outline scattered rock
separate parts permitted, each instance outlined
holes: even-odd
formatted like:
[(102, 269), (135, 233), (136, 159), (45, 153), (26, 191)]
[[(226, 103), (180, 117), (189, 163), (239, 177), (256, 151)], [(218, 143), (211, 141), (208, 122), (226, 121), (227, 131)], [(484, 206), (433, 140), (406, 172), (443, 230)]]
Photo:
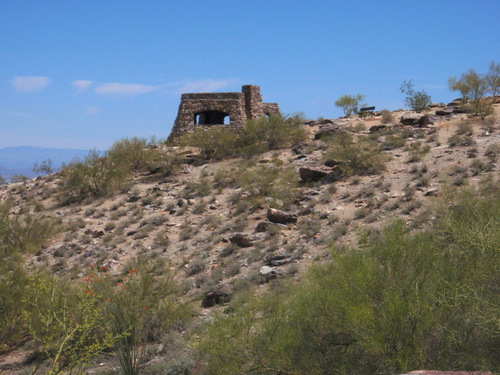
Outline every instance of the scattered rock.
[(369, 131), (370, 133), (374, 133), (379, 131), (384, 130), (387, 128), (387, 125), (381, 124), (381, 125), (370, 126)]
[(330, 136), (344, 132), (344, 130), (342, 130), (341, 126), (337, 125), (329, 125), (331, 126), (326, 126), (320, 129), (315, 133), (314, 137), (315, 141), (327, 136)]
[(330, 171), (330, 168), (314, 167), (302, 167), (300, 168), (299, 169), (299, 175), (301, 179), (302, 180), (307, 182), (312, 181), (318, 181), (324, 177), (326, 177)]
[(274, 271), (272, 267), (268, 266), (262, 266), (260, 270), (260, 274), (264, 276), (267, 276), (273, 273), (274, 273)]
[(263, 233), (236, 233), (229, 237), (229, 241), (241, 247), (250, 247), (261, 241), (265, 240), (267, 238), (267, 234)]
[(342, 171), (338, 168), (332, 167), (334, 168), (327, 168), (320, 166), (318, 167), (303, 167), (299, 168), (299, 175), (301, 180), (307, 182), (314, 181), (320, 181), (324, 183), (331, 183), (340, 180), (343, 176)]
[(267, 219), (272, 222), (277, 223), (285, 224), (290, 223), (296, 223), (298, 219), (298, 215), (295, 213), (291, 212), (287, 212), (272, 208), (270, 208), (267, 212)]
[(259, 233), (266, 232), (270, 226), (271, 225), (273, 225), (269, 222), (267, 222), (263, 221), (265, 222), (259, 222), (256, 227), (255, 230), (255, 232)]
[(296, 260), (296, 257), (291, 254), (279, 254), (270, 257), (265, 260), (265, 265), (270, 266), (278, 267)]
[(413, 113), (409, 113), (402, 115), (400, 120), (403, 125), (412, 125), (410, 126), (416, 125), (420, 122), (419, 121), (423, 116), (419, 114)]
[(425, 196), (436, 196), (438, 194), (439, 190), (436, 188), (433, 188), (429, 189), (422, 194)]
[(309, 144), (305, 142), (301, 142), (296, 146), (292, 149), (292, 151), (293, 153), (298, 155), (303, 153), (307, 147), (308, 145)]

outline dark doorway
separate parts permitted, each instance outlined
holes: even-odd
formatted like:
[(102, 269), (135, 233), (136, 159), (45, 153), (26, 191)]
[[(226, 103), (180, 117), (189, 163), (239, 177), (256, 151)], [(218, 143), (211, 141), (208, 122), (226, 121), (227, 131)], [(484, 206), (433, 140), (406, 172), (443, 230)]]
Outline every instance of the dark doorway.
[(194, 114), (196, 115), (194, 119), (196, 125), (213, 125), (230, 124), (230, 117), (228, 113), (221, 111), (209, 110)]

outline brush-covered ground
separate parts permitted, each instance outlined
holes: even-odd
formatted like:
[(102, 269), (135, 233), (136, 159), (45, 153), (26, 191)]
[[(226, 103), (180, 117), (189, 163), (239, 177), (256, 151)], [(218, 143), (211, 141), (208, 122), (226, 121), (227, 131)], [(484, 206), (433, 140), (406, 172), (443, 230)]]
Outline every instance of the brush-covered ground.
[[(63, 172), (0, 187), (0, 203), (11, 228), (15, 217), (43, 225), (33, 243), (20, 246), (24, 273), (43, 271), (73, 283), (92, 281), (94, 270), (105, 270), (105, 277), (123, 281), (132, 276), (139, 264), (155, 264), (158, 278), (167, 269), (176, 281), (178, 298), (185, 306), (184, 317), (149, 339), (139, 367), (143, 373), (173, 374), (206, 373), (208, 360), (198, 356), (196, 345), (203, 325), (219, 314), (228, 314), (245, 294), (263, 294), (280, 280), (299, 283), (310, 266), (332, 261), (332, 248), (343, 250), (363, 247), (363, 239), (371, 233), (380, 233), (385, 226), (399, 219), (411, 231), (431, 229), (436, 225), (436, 208), (451, 200), (449, 196), (470, 187), (475, 189), (498, 184), (500, 157), (500, 104), (495, 104), (495, 114), (483, 121), (460, 114), (432, 117), (432, 123), (424, 126), (402, 125), (399, 120), (407, 111), (392, 112), (392, 121), (379, 115), (328, 120), (306, 121), (302, 126), (304, 138), (262, 153), (252, 152), (242, 157), (207, 159), (209, 153), (190, 147), (162, 145), (147, 149), (175, 160), (175, 165), (167, 170), (136, 170), (115, 189), (88, 196), (71, 188), (68, 175)], [(4, 326), (0, 347), (0, 374), (26, 374), (41, 361), (40, 373), (49, 372), (52, 359), (44, 351), (41, 341), (36, 339), (32, 313), (21, 313), (24, 308), (20, 307), (18, 318), (1, 322), (22, 327), (7, 334)], [(111, 373), (119, 368), (119, 360), (108, 348), (92, 360), (86, 373)], [(37, 290), (19, 294), (19, 304), (28, 303), (26, 295), (36, 299)], [(282, 365), (282, 370), (269, 368), (269, 373), (296, 374)], [(2, 289), (14, 285), (3, 281)], [(259, 371), (247, 373), (265, 373), (266, 364)], [(19, 319), (30, 320), (31, 324), (20, 323)], [(400, 363), (395, 369), (406, 368)], [(11, 256), (4, 250), (4, 258)]]

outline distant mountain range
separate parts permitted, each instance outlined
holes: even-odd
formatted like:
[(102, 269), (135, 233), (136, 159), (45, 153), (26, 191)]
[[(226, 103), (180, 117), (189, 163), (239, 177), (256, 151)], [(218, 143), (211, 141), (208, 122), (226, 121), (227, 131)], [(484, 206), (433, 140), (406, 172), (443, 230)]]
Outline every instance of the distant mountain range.
[(31, 178), (37, 176), (33, 171), (33, 167), (35, 163), (41, 164), (44, 161), (50, 159), (54, 170), (60, 168), (62, 164), (70, 162), (76, 158), (83, 159), (89, 152), (89, 150), (69, 149), (44, 148), (29, 146), (23, 146), (19, 147), (8, 147), (0, 149), (0, 173), (8, 182), (15, 175), (23, 175)]

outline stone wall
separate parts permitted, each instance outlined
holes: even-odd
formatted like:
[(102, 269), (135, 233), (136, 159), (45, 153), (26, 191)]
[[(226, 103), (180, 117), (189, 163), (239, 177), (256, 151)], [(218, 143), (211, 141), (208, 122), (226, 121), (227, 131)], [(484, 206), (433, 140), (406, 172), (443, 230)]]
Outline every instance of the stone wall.
[(260, 87), (255, 85), (243, 85), (241, 93), (190, 93), (182, 94), (181, 101), (176, 119), (171, 133), (169, 139), (173, 138), (200, 127), (209, 127), (223, 125), (228, 116), (230, 121), (225, 125), (234, 128), (242, 127), (248, 119), (257, 119), (273, 113), (280, 113), (278, 104), (274, 103), (263, 103), (260, 91)]

